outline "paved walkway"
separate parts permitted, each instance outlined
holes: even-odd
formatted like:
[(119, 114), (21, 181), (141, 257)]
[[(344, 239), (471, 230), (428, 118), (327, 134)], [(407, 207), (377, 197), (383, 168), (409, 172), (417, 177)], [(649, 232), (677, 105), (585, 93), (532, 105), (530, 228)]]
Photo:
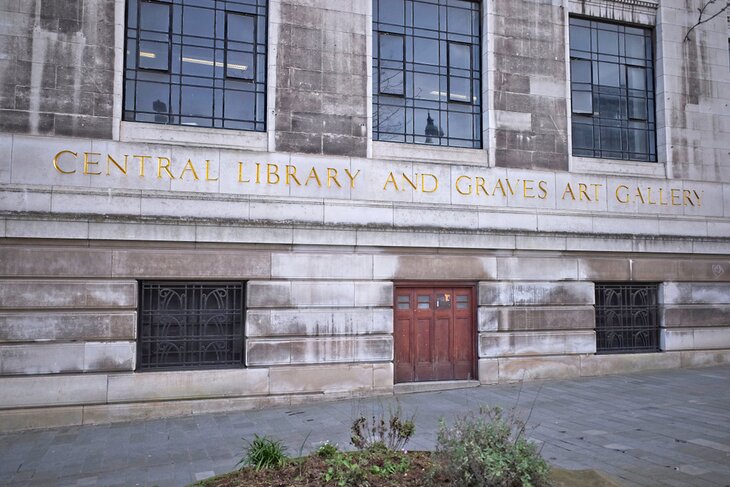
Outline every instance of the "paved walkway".
[[(408, 446), (412, 449), (432, 449), (439, 418), (476, 410), (481, 404), (498, 405), (508, 408), (518, 405), (525, 417), (531, 409), (529, 436), (542, 443), (542, 453), (551, 463), (567, 468), (595, 468), (607, 473), (627, 486), (730, 486), (730, 365), (703, 369), (665, 371), (630, 375), (493, 386), (438, 392), (402, 395), (397, 398), (404, 413), (415, 416), (417, 434)], [(0, 435), (0, 485), (67, 486), (95, 485), (110, 486), (181, 486), (214, 474), (232, 470), (240, 457), (244, 437), (251, 438), (254, 433), (270, 435), (287, 443), (290, 454), (297, 454), (303, 443), (305, 453), (327, 440), (346, 447), (351, 423), (360, 412), (376, 413), (393, 405), (396, 399), (388, 398), (331, 402), (304, 406), (95, 426), (70, 427)]]

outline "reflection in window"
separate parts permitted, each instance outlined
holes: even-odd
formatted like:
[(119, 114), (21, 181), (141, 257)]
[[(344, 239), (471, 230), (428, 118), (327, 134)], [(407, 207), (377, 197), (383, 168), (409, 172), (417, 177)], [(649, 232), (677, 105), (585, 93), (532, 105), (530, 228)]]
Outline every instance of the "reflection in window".
[(125, 74), (124, 120), (258, 131), (265, 131), (266, 41), (266, 0), (203, 0), (170, 2), (162, 0), (127, 0), (127, 36)]
[(480, 25), (480, 6), (478, 2), (462, 0), (378, 0), (374, 3), (373, 68), (373, 136), (374, 140), (475, 148), (481, 148)]
[(573, 154), (579, 156), (645, 161), (656, 161), (653, 58), (651, 30), (577, 18), (570, 18), (570, 29), (572, 129)]

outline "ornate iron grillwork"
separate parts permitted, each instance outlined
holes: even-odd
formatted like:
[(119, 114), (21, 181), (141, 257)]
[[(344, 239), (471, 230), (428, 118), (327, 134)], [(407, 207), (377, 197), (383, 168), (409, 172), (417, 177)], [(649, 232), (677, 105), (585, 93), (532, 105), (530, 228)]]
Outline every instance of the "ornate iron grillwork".
[(618, 353), (651, 352), (659, 351), (659, 329), (657, 317), (657, 284), (595, 284), (596, 300), (596, 319), (597, 353)]
[(145, 282), (140, 285), (138, 352), (138, 370), (193, 368), (209, 368), (243, 366), (244, 325), (243, 312), (243, 283), (191, 283), (169, 282)]

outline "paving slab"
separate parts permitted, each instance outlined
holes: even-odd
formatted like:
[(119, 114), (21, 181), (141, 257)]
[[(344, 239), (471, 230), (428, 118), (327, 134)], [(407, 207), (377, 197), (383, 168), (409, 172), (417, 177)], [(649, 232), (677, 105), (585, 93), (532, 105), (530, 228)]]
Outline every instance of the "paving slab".
[(269, 435), (283, 442), (291, 455), (313, 451), (326, 441), (347, 449), (351, 422), (361, 414), (376, 416), (398, 407), (416, 422), (416, 433), (408, 449), (434, 449), (439, 419), (452, 421), (456, 416), (478, 411), (483, 404), (513, 410), (528, 422), (527, 434), (539, 445), (545, 458), (557, 468), (603, 471), (626, 487), (683, 486), (730, 487), (730, 365), (701, 369), (683, 369), (600, 377), (494, 385), (284, 407), (253, 411), (211, 414), (102, 425), (88, 425), (0, 434), (0, 486), (88, 485), (181, 486), (234, 469), (241, 456), (245, 438), (251, 439), (254, 434)]

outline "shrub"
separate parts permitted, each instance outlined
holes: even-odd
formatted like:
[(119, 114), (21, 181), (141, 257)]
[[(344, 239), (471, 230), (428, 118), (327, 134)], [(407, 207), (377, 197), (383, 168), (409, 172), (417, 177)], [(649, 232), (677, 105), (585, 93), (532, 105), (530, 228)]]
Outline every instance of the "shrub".
[(338, 452), (337, 446), (333, 445), (328, 442), (326, 442), (317, 449), (316, 454), (318, 456), (326, 459), (334, 457)]
[(242, 467), (250, 466), (257, 470), (273, 468), (275, 469), (284, 466), (288, 457), (285, 453), (286, 447), (282, 445), (281, 441), (274, 440), (266, 436), (260, 436), (255, 434), (253, 441), (249, 442), (245, 449), (244, 455), (238, 465)]
[(527, 441), (523, 435), (525, 428), (524, 422), (512, 417), (505, 419), (500, 408), (481, 408), (478, 414), (472, 414), (457, 418), (453, 426), (448, 427), (442, 419), (438, 434), (436, 455), (438, 473), (456, 485), (467, 487), (546, 487), (550, 485), (548, 465), (541, 457), (534, 444)]
[(358, 417), (353, 423), (351, 429), (351, 441), (352, 445), (361, 450), (370, 448), (377, 444), (382, 444), (387, 448), (393, 450), (398, 450), (403, 448), (411, 438), (415, 431), (415, 425), (412, 417), (408, 419), (403, 419), (400, 405), (389, 411), (389, 417), (386, 419), (384, 411), (378, 416), (374, 415), (369, 419), (364, 416)]

